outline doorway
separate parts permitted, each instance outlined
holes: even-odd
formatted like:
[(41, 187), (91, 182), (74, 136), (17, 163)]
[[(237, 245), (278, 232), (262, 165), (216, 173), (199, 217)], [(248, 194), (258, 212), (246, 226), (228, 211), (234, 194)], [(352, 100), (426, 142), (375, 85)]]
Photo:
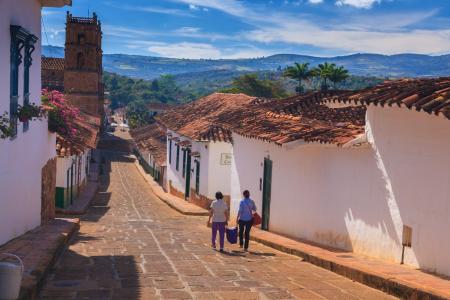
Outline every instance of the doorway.
[(186, 152), (186, 158), (185, 177), (185, 185), (186, 183), (185, 190), (185, 199), (187, 200), (190, 196), (190, 188), (191, 170), (191, 149), (187, 148), (185, 154)]
[(263, 190), (262, 209), (262, 220), (261, 229), (269, 231), (270, 211), (271, 194), (272, 176), (272, 162), (269, 158), (265, 158), (264, 161)]

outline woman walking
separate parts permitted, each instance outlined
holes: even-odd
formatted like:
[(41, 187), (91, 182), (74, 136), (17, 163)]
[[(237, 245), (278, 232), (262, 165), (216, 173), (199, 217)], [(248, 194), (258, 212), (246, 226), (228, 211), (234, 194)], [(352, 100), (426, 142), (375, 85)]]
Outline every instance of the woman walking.
[(244, 199), (240, 202), (238, 214), (237, 218), (237, 222), (239, 225), (239, 243), (241, 248), (244, 247), (244, 251), (248, 251), (250, 236), (250, 231), (253, 224), (253, 213), (257, 210), (256, 206), (254, 202), (250, 197), (250, 193), (247, 189), (243, 193)]
[(223, 199), (223, 195), (221, 192), (217, 192), (215, 196), (217, 198), (211, 204), (210, 208), (211, 208), (209, 217), (208, 222), (208, 226), (211, 225), (211, 219), (212, 221), (212, 248), (216, 249), (216, 241), (217, 231), (219, 231), (220, 248), (220, 252), (223, 252), (224, 247), (225, 227), (227, 225), (229, 216), (228, 209), (227, 205)]

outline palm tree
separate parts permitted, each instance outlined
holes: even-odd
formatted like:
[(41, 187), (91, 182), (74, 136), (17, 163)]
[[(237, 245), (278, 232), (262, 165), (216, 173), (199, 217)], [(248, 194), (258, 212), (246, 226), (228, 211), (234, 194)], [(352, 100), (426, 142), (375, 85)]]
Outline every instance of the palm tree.
[(300, 93), (304, 92), (304, 88), (302, 84), (303, 81), (309, 79), (313, 76), (313, 72), (309, 68), (309, 63), (295, 63), (294, 66), (290, 66), (286, 68), (283, 75), (290, 78), (298, 81), (298, 85), (296, 89), (296, 93)]
[(327, 79), (328, 81), (331, 77), (332, 73), (336, 66), (335, 64), (331, 64), (327, 62), (320, 64), (314, 69), (313, 70), (313, 74), (321, 79), (322, 79), (321, 90), (323, 91), (327, 91), (328, 89), (328, 84)]
[(339, 68), (334, 67), (331, 72), (329, 79), (333, 84), (335, 89), (337, 88), (337, 84), (345, 80), (349, 77), (349, 71), (347, 70), (342, 66), (338, 67)]

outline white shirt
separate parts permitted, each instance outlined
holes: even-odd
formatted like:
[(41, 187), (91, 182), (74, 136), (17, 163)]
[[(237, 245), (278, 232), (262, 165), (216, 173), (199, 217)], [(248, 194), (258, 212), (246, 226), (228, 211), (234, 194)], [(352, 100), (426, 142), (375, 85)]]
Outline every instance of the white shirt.
[(228, 209), (228, 207), (224, 200), (222, 199), (217, 199), (212, 202), (210, 207), (213, 212), (212, 222), (224, 222), (228, 221), (226, 219), (225, 213)]

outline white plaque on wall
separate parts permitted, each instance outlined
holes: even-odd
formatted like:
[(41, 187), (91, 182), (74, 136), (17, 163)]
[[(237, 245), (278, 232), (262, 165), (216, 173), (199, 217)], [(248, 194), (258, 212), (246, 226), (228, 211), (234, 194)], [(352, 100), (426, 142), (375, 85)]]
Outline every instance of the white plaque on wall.
[(231, 165), (232, 155), (231, 153), (222, 153), (221, 156), (220, 165)]

